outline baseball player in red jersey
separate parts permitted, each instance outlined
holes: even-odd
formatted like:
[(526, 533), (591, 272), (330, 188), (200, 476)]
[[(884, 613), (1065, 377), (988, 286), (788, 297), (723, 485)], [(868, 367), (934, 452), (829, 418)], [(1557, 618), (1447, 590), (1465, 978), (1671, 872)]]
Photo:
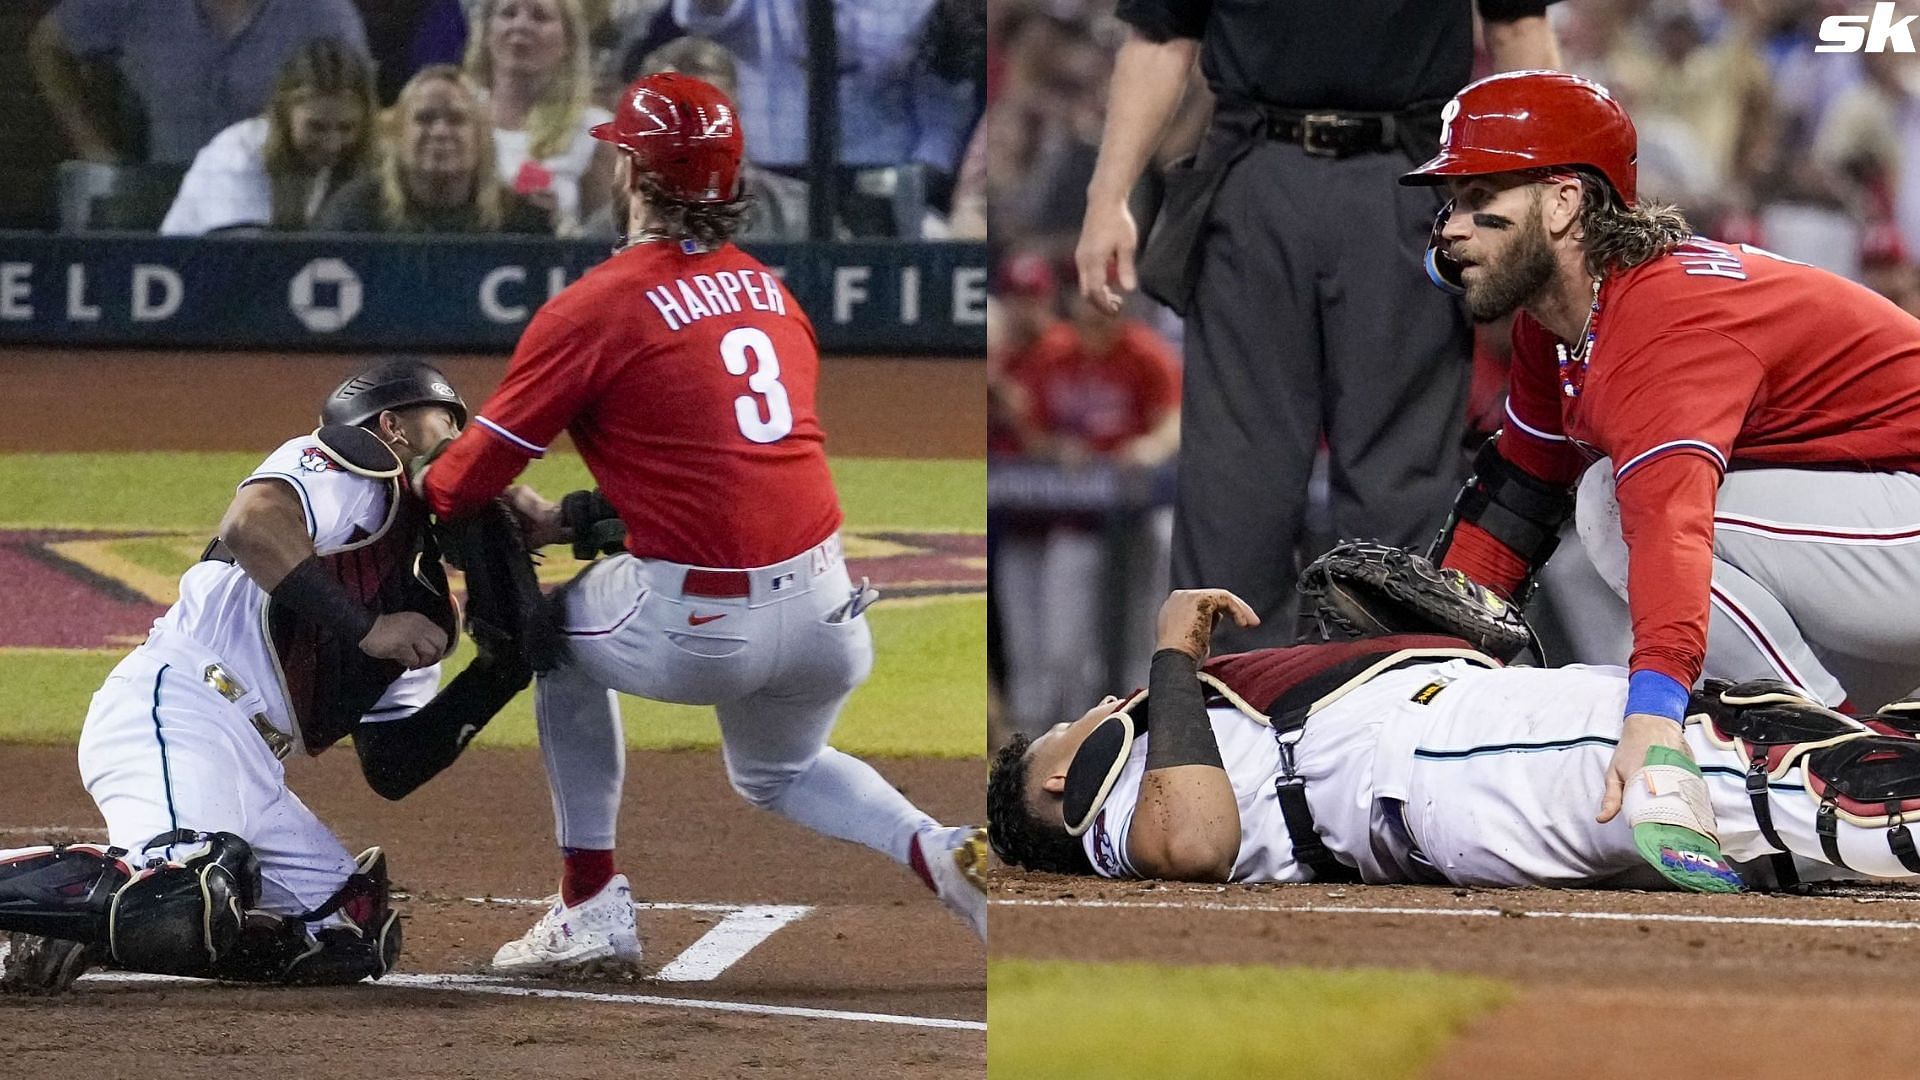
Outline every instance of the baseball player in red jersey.
[(1428, 264), (1438, 283), (1461, 289), (1475, 318), (1492, 319), (1517, 309), (1507, 425), (1482, 453), (1439, 547), (1445, 564), (1514, 595), (1546, 559), (1580, 477), (1579, 530), (1603, 576), (1628, 599), (1634, 640), (1624, 736), (1611, 762), (1599, 820), (1610, 820), (1650, 746), (1679, 747), (1687, 689), (1701, 676), (1781, 679), (1833, 706), (1848, 706), (1846, 690), (1830, 671), (1844, 657), (1892, 670), (1903, 689), (1920, 679), (1920, 572), (1909, 547), (1920, 538), (1920, 324), (1890, 302), (1845, 279), (1748, 245), (1726, 245), (1693, 235), (1674, 208), (1636, 202), (1634, 125), (1602, 86), (1563, 73), (1519, 71), (1474, 82), (1444, 108), (1441, 153), (1403, 178), (1403, 184), (1448, 184), (1455, 198), (1436, 223)]
[(738, 182), (742, 139), (732, 103), (714, 87), (682, 74), (656, 74), (631, 85), (615, 118), (591, 133), (621, 150), (617, 186), (630, 205), (628, 242), (541, 309), (528, 324), (499, 389), (476, 414), (470, 437), (455, 438), (417, 481), (436, 512), (453, 515), (506, 491), (539, 542), (564, 538), (557, 506), (509, 482), (566, 430), (627, 531), (624, 553), (594, 563), (564, 589), (564, 622), (573, 662), (537, 680), (535, 708), (565, 862), (560, 900), (526, 936), (501, 948), (493, 963), (500, 971), (533, 974), (639, 960), (629, 882), (612, 867), (625, 748), (614, 690), (662, 701), (716, 706), (729, 778), (747, 800), (825, 834), (873, 847), (914, 868), (941, 899), (985, 938), (984, 829), (939, 827), (866, 764), (825, 745), (840, 706), (871, 669), (871, 636), (862, 612), (876, 594), (851, 584), (837, 537), (841, 519), (815, 408), (818, 357), (813, 327), (775, 274), (728, 242), (745, 209)]

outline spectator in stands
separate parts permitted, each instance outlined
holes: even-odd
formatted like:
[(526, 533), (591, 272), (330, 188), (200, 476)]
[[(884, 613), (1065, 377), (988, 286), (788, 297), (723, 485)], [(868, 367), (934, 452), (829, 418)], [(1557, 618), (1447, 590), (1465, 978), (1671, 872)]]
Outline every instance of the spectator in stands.
[[(920, 181), (931, 202), (940, 203), (949, 189), (976, 110), (973, 84), (945, 79), (928, 65), (920, 48), (938, 0), (839, 0), (835, 5), (839, 62), (840, 164), (832, 180), (842, 218), (857, 236), (919, 235), (919, 223), (899, 220), (906, 203), (900, 193)], [(805, 0), (673, 0), (672, 15), (687, 31), (716, 39), (739, 59), (739, 102), (747, 136), (746, 153), (752, 161), (783, 174), (808, 180), (808, 38)]]
[(612, 192), (614, 156), (612, 145), (589, 137), (589, 128), (612, 120), (610, 112), (589, 100), (594, 86), (589, 64), (589, 26), (579, 0), (482, 0), (464, 64), (469, 75), (489, 93), (496, 161), (500, 179), (526, 199), (551, 211), (562, 235), (578, 235), (581, 221), (607, 203)]
[(226, 128), (195, 156), (160, 230), (165, 235), (193, 235), (244, 227), (295, 230), (305, 228), (327, 195), (356, 176), (371, 172), (377, 159), (376, 106), (373, 75), (364, 57), (338, 40), (322, 38), (305, 44), (288, 63), (265, 113)]
[(377, 96), (383, 106), (393, 103), (407, 80), (416, 72), (433, 64), (459, 63), (464, 55), (468, 39), (468, 20), (462, 0), (354, 0), (362, 18), (377, 77)]
[[(1008, 521), (996, 547), (991, 579), (1006, 638), (1009, 725), (1030, 735), (1048, 725), (1074, 697), (1103, 685), (1101, 642), (1115, 635), (1125, 641), (1129, 660), (1148, 655), (1136, 638), (1148, 630), (1146, 615), (1165, 596), (1172, 521), (1170, 506), (1157, 506), (1128, 521), (1079, 512)], [(1019, 424), (1029, 457), (1051, 462), (1069, 475), (1089, 469), (1151, 469), (1168, 466), (1178, 448), (1180, 383), (1177, 361), (1169, 348), (1144, 322), (1110, 315), (1068, 289), (1068, 321), (1039, 317), (1040, 335), (1006, 362), (1024, 413)], [(1110, 560), (1123, 552), (1128, 559), (1124, 580), (1116, 584)], [(1144, 669), (1119, 676), (1144, 683)]]
[(494, 176), (492, 130), (479, 89), (456, 67), (441, 65), (423, 69), (408, 82), (386, 120), (389, 130), (387, 151), (377, 172), (357, 178), (332, 194), (316, 216), (312, 227), (324, 231), (360, 231), (552, 234), (552, 215), (515, 194)]
[(63, 0), (36, 25), (28, 48), (35, 78), (79, 158), (99, 162), (119, 162), (136, 158), (129, 145), (116, 145), (108, 133), (112, 124), (86, 104), (83, 61), (112, 60), (137, 101), (146, 123), (146, 161), (184, 164), (226, 127), (263, 112), (285, 63), (308, 41), (333, 37), (365, 56), (366, 42), (361, 20), (348, 0), (79, 0)]
[[(752, 200), (745, 228), (736, 236), (743, 241), (799, 241), (808, 237), (808, 186), (802, 181), (769, 170), (749, 161), (743, 164), (740, 181)], [(676, 72), (693, 76), (709, 82), (733, 99), (737, 91), (737, 69), (733, 56), (723, 47), (708, 39), (690, 35), (677, 38), (649, 54), (642, 63), (641, 74)], [(612, 236), (617, 232), (610, 213), (603, 213), (588, 227), (589, 235)]]

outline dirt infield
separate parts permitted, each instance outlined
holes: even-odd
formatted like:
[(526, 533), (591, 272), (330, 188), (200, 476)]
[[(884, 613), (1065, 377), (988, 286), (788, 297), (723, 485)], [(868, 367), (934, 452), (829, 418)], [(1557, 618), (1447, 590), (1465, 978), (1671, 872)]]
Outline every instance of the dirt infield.
[[(15, 349), (0, 350), (0, 453), (55, 451), (257, 450), (274, 447), (294, 433), (310, 429), (323, 396), (369, 358), (352, 355), (136, 350)], [(839, 456), (976, 458), (985, 454), (985, 380), (983, 360), (840, 357), (823, 360), (819, 394), (821, 421), (829, 435), (828, 451)], [(433, 356), (468, 403), (477, 408), (505, 372), (506, 358), (495, 356)]]
[[(639, 899), (647, 978), (630, 982), (502, 982), (478, 974), (496, 947), (531, 925), (558, 879), (544, 771), (535, 752), (476, 749), (404, 804), (384, 803), (365, 786), (350, 749), (289, 763), (290, 784), (352, 848), (380, 843), (390, 853), (407, 942), (399, 970), (382, 983), (317, 992), (91, 977), (58, 1002), (0, 997), (0, 1076), (394, 1078), (851, 1076), (979, 1076), (985, 1072), (985, 950), (910, 874), (869, 851), (822, 838), (748, 806), (729, 789), (717, 753), (633, 754), (628, 764), (620, 859)], [(364, 357), (185, 352), (0, 350), (0, 451), (259, 450), (311, 426), (320, 398)], [(830, 359), (820, 391), (831, 452), (842, 456), (965, 457), (984, 453), (984, 378), (980, 361)], [(100, 836), (98, 815), (79, 783), (73, 748), (0, 746), (0, 847)], [(983, 819), (984, 764), (979, 761), (877, 761), (880, 770), (930, 814), (951, 822)], [(151, 602), (137, 594), (99, 598), (100, 582), (79, 582), (87, 605), (45, 594), (43, 609), (101, 611), (34, 644), (95, 645), (151, 618)], [(976, 537), (949, 551), (951, 537), (893, 536), (904, 581), (940, 576), (947, 562), (978, 558)], [(468, 402), (478, 405), (505, 369), (500, 357), (440, 358)], [(0, 548), (18, 577), (46, 568), (46, 535)]]
[(1920, 1007), (1897, 991), (1874, 995), (1871, 1008), (1859, 1008), (1859, 992), (1869, 987), (1897, 988), (1920, 966), (1920, 889), (1861, 885), (1818, 897), (1704, 896), (1626, 892), (1464, 889), (1370, 886), (1201, 886), (1103, 881), (997, 870), (991, 919), (995, 956), (1088, 960), (1430, 969), (1493, 976), (1518, 984), (1515, 1000), (1462, 1032), (1429, 1073), (1448, 1080), (1604, 1080), (1632, 1076), (1801, 1078), (1813, 1070), (1826, 1075), (1892, 1077), (1920, 1076), (1920, 1060), (1899, 1033), (1920, 1020)]
[[(794, 1075), (978, 1076), (984, 1071), (984, 1031), (838, 1017), (827, 1013), (875, 1013), (926, 1020), (984, 1021), (983, 949), (909, 873), (864, 850), (822, 838), (746, 805), (729, 790), (717, 754), (631, 754), (621, 824), (623, 868), (646, 904), (805, 906), (811, 908), (709, 981), (521, 984), (555, 989), (801, 1008), (819, 1013), (785, 1017), (613, 1000), (593, 1002), (490, 996), (471, 989), (392, 988), (378, 984), (318, 991), (83, 982), (74, 995), (52, 1003), (0, 996), (0, 1075), (151, 1077), (153, 1056), (166, 1053), (169, 1072), (185, 1077), (246, 1074), (294, 1077), (576, 1077)], [(404, 803), (384, 803), (368, 790), (348, 749), (290, 767), (291, 784), (352, 849), (379, 843), (390, 853), (407, 941), (400, 972), (474, 975), (499, 945), (538, 918), (538, 905), (470, 902), (468, 898), (538, 899), (554, 890), (557, 872), (543, 770), (533, 751), (476, 750)], [(9, 778), (0, 847), (49, 838), (98, 838), (96, 812), (80, 785), (71, 748), (0, 748), (0, 767)], [(983, 810), (981, 762), (878, 762), (889, 779), (943, 820), (979, 820)], [(640, 913), (649, 973), (681, 956), (717, 923), (716, 911), (661, 906)]]

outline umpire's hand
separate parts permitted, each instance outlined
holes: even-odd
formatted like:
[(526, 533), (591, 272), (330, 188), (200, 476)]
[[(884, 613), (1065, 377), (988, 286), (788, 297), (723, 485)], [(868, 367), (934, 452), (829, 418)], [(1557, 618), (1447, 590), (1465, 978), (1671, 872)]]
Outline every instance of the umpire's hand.
[(1089, 201), (1075, 254), (1081, 295), (1108, 314), (1118, 314), (1126, 295), (1138, 288), (1135, 260), (1138, 243), (1137, 226), (1125, 199), (1111, 202)]

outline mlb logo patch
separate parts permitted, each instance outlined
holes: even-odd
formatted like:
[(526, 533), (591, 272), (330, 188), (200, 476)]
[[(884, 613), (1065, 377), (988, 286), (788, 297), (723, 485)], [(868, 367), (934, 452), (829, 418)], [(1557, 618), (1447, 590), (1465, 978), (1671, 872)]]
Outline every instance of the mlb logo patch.
[(770, 591), (777, 593), (793, 586), (796, 579), (794, 574), (790, 572), (775, 576), (770, 583)]
[(304, 470), (310, 472), (341, 471), (339, 465), (330, 457), (317, 447), (307, 447), (302, 450), (299, 461), (300, 467)]

